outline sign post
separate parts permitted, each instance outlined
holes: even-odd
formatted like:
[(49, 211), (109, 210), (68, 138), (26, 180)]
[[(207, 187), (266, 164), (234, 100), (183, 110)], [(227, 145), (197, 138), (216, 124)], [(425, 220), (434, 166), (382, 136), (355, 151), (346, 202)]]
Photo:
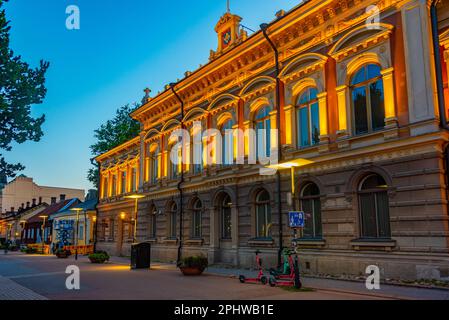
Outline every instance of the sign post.
[(293, 212), (289, 212), (289, 225), (293, 230), (293, 237), (292, 246), (294, 247), (295, 257), (295, 261), (294, 266), (295, 270), (295, 278), (294, 280), (295, 288), (300, 289), (301, 285), (299, 271), (298, 255), (297, 248), (297, 243), (296, 241), (298, 237), (297, 235), (297, 231), (299, 228), (300, 232), (300, 236), (302, 236), (302, 231), (305, 225), (305, 213), (301, 211), (291, 211)]

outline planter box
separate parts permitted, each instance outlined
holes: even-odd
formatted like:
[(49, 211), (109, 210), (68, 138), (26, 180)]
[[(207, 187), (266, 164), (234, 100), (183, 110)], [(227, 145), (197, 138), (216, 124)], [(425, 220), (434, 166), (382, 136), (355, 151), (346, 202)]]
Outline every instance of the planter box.
[(181, 272), (186, 276), (198, 276), (203, 274), (204, 270), (205, 269), (195, 268), (180, 267)]

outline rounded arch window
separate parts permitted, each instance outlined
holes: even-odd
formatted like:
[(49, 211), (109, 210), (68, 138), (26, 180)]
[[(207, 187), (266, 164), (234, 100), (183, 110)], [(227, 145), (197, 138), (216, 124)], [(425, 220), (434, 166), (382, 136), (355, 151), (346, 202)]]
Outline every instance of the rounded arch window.
[(270, 238), (272, 234), (272, 221), (270, 199), (270, 195), (266, 190), (262, 190), (257, 194), (256, 199), (256, 237), (261, 238)]
[(384, 91), (380, 65), (374, 64), (368, 64), (363, 66), (355, 72), (351, 79), (350, 85), (353, 113), (354, 134), (363, 134), (383, 129), (385, 125)]
[(270, 110), (269, 106), (262, 107), (256, 112), (254, 120), (256, 133), (256, 151), (257, 157), (269, 157), (271, 153), (271, 129)]
[(359, 199), (360, 223), (361, 238), (391, 238), (391, 233), (389, 211), (388, 186), (384, 179), (379, 174), (372, 174), (367, 176), (360, 182), (358, 194)]
[(221, 226), (221, 238), (224, 239), (232, 239), (232, 224), (231, 207), (232, 203), (231, 198), (228, 194), (224, 194), (220, 203)]
[(202, 211), (203, 207), (202, 202), (200, 199), (196, 199), (193, 204), (192, 221), (192, 238), (201, 238), (202, 224)]
[(169, 208), (169, 212), (170, 222), (169, 226), (170, 228), (170, 237), (173, 238), (177, 238), (177, 214), (178, 208), (176, 203), (172, 203)]
[(157, 235), (157, 209), (153, 204), (150, 208), (149, 214), (150, 214), (150, 219), (149, 231), (150, 229), (149, 235), (151, 239), (155, 239)]
[(318, 187), (315, 183), (307, 183), (301, 190), (300, 197), (301, 209), (305, 214), (305, 224), (303, 236), (305, 238), (322, 238), (322, 225), (321, 206), (320, 191)]
[(222, 124), (220, 128), (220, 130), (222, 138), (222, 165), (227, 166), (232, 165), (234, 161), (234, 142), (233, 131), (234, 121), (231, 119), (226, 119)]
[(150, 180), (152, 184), (156, 184), (159, 176), (159, 155), (160, 151), (158, 146), (157, 146), (150, 149), (149, 164), (149, 169), (148, 167), (149, 172)]
[(317, 144), (319, 143), (320, 130), (319, 125), (319, 106), (317, 97), (318, 93), (317, 89), (314, 87), (310, 87), (305, 89), (299, 97), (296, 104), (297, 133), (298, 148), (302, 148)]

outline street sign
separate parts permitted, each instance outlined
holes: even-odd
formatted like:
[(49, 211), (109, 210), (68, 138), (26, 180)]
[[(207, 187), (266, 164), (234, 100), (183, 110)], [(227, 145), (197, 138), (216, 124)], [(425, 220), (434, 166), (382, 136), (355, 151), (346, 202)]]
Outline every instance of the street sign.
[(304, 212), (289, 212), (289, 226), (292, 228), (304, 228), (305, 224), (305, 216)]

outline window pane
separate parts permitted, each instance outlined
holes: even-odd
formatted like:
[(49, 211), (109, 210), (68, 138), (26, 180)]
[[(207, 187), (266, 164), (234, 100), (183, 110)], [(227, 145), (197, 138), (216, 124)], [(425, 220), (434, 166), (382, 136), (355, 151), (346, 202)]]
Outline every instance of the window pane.
[(380, 66), (373, 64), (371, 64), (366, 67), (367, 69), (367, 80), (377, 77), (380, 77), (381, 75), (381, 71)]
[(265, 121), (266, 137), (266, 156), (269, 157), (271, 153), (271, 123), (270, 119), (268, 119)]
[(271, 208), (267, 203), (265, 206), (266, 217), (265, 224), (266, 224), (265, 228), (266, 232), (265, 233), (265, 237), (271, 237), (271, 231), (272, 221), (271, 212)]
[(378, 80), (377, 82), (370, 84), (370, 96), (371, 102), (372, 124), (373, 130), (383, 129), (385, 125), (384, 97), (383, 86), (382, 80)]
[(231, 239), (232, 235), (231, 234), (231, 208), (227, 207), (223, 207), (222, 210), (222, 238), (225, 239)]
[(354, 109), (355, 133), (360, 134), (368, 132), (367, 108), (366, 101), (366, 91), (364, 86), (360, 88), (355, 88), (352, 93), (352, 97)]
[(308, 146), (310, 145), (309, 136), (309, 125), (308, 108), (301, 108), (299, 110), (300, 128), (299, 126), (300, 136), (300, 146), (303, 147)]
[(376, 222), (375, 201), (374, 196), (371, 192), (367, 194), (360, 194), (359, 198), (360, 202), (361, 218), (361, 232), (362, 232), (361, 236), (364, 238), (377, 238), (377, 226)]
[(364, 66), (363, 68), (361, 68), (353, 78), (351, 84), (354, 85), (361, 83), (365, 81), (366, 81), (366, 70)]
[(257, 237), (265, 237), (265, 224), (264, 222), (265, 218), (265, 214), (264, 205), (259, 205), (257, 206), (256, 221), (257, 233)]
[(388, 196), (387, 192), (379, 192), (377, 193), (376, 194), (376, 201), (378, 220), (378, 226), (379, 230), (378, 231), (379, 237), (384, 238), (390, 238), (391, 236), (390, 226), (389, 209)]
[(312, 200), (301, 200), (302, 210), (305, 214), (306, 215), (305, 224), (303, 235), (304, 238), (313, 238), (314, 236), (313, 223), (313, 215)]
[(319, 110), (318, 103), (314, 103), (311, 107), (311, 118), (312, 128), (311, 134), (312, 140), (312, 144), (318, 144), (319, 142), (320, 131), (319, 126)]
[(313, 200), (314, 218), (315, 224), (314, 222), (315, 228), (314, 233), (315, 231), (314, 237), (319, 238), (323, 237), (322, 236), (322, 230), (321, 211), (321, 202), (319, 198)]

